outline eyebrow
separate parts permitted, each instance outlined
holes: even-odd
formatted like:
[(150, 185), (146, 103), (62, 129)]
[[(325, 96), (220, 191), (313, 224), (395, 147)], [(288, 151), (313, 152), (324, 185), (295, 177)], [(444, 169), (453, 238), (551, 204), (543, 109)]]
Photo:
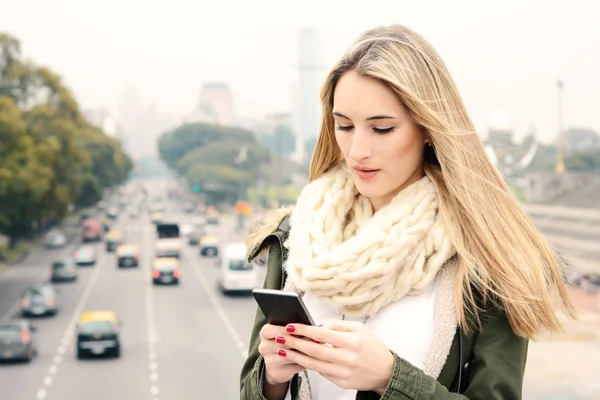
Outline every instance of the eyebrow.
[[(396, 119), (396, 117), (389, 116), (383, 115), (376, 115), (366, 119), (366, 121), (376, 120), (389, 119)], [(333, 112), (332, 114), (339, 117), (350, 120), (348, 117), (338, 112)]]

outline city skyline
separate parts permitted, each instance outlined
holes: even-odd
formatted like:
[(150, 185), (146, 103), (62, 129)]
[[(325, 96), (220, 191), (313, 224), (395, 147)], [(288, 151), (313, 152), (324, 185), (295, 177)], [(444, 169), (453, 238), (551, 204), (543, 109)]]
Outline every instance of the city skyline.
[(556, 80), (564, 80), (564, 127), (581, 126), (598, 130), (600, 126), (600, 98), (594, 95), (600, 90), (600, 80), (596, 72), (600, 64), (600, 57), (595, 50), (600, 38), (600, 32), (589, 28), (596, 25), (597, 4), (580, 0), (570, 1), (568, 12), (561, 1), (509, 0), (496, 5), (467, 0), (449, 2), (429, 1), (402, 4), (392, 1), (374, 0), (365, 9), (334, 1), (322, 5), (310, 0), (292, 16), (275, 2), (235, 3), (235, 16), (228, 12), (233, 5), (216, 4), (211, 13), (204, 13), (200, 5), (174, 0), (169, 3), (109, 0), (91, 7), (72, 0), (56, 0), (51, 4), (38, 0), (10, 3), (0, 17), (0, 27), (22, 41), (24, 54), (59, 73), (85, 109), (104, 105), (116, 115), (118, 94), (128, 85), (136, 85), (143, 94), (144, 103), (153, 103), (161, 114), (182, 116), (194, 109), (202, 82), (227, 82), (236, 100), (236, 112), (239, 117), (263, 118), (267, 114), (292, 111), (294, 97), (291, 89), (298, 67), (297, 31), (310, 26), (320, 34), (325, 73), (361, 32), (379, 24), (402, 23), (422, 34), (438, 51), (448, 66), (477, 129), (484, 132), (491, 113), (500, 110), (507, 116), (519, 140), (534, 125), (542, 143), (552, 142), (558, 134)]

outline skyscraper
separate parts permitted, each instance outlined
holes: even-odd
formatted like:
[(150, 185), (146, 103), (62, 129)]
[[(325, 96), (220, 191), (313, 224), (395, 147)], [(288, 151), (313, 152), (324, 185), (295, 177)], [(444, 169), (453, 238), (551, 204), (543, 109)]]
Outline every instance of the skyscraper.
[(230, 87), (225, 83), (220, 83), (207, 83), (202, 86), (200, 94), (200, 100), (196, 109), (191, 116), (187, 118), (188, 122), (206, 122), (229, 126), (235, 125), (233, 97)]
[[(318, 136), (320, 127), (321, 115), (321, 107), (319, 98), (323, 72), (324, 68), (320, 45), (317, 33), (311, 29), (302, 29), (299, 31), (298, 54), (298, 81), (294, 88), (295, 96), (293, 118), (293, 130), (298, 139), (299, 143), (303, 143), (308, 139)], [(304, 157), (309, 155), (301, 155)]]

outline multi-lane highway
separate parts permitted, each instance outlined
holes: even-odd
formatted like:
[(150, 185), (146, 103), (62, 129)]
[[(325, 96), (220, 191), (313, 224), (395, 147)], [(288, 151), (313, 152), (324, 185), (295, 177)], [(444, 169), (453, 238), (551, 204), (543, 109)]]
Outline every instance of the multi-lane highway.
[[(111, 399), (119, 400), (198, 399), (235, 399), (239, 397), (239, 373), (246, 351), (247, 338), (255, 314), (255, 303), (247, 296), (223, 296), (217, 288), (213, 259), (200, 257), (195, 247), (186, 247), (182, 261), (182, 278), (179, 286), (152, 286), (150, 268), (153, 255), (154, 229), (146, 214), (137, 219), (129, 219), (127, 215), (120, 216), (116, 226), (123, 231), (127, 242), (139, 245), (141, 249), (141, 263), (138, 269), (117, 269), (114, 253), (106, 253), (102, 244), (98, 244), (99, 259), (95, 267), (79, 267), (79, 277), (76, 283), (58, 284), (60, 311), (56, 317), (35, 319), (38, 357), (28, 364), (0, 364), (0, 399), (13, 400), (46, 399), (50, 400)], [(75, 355), (75, 345), (72, 334), (74, 325), (83, 310), (115, 310), (122, 323), (122, 358), (78, 360)], [(0, 317), (9, 318), (17, 311), (20, 292), (25, 285), (48, 280), (52, 260), (73, 250), (74, 244), (59, 250), (39, 250), (30, 255), (23, 263), (7, 268), (0, 277)], [(233, 219), (225, 216), (215, 232), (224, 242), (238, 240), (233, 232)]]
[[(151, 286), (149, 266), (153, 258), (154, 228), (146, 213), (133, 220), (124, 212), (116, 221), (116, 228), (123, 231), (127, 242), (139, 245), (141, 250), (141, 263), (138, 269), (117, 269), (114, 253), (106, 253), (103, 244), (97, 244), (99, 257), (96, 267), (79, 267), (79, 280), (75, 283), (57, 284), (61, 309), (56, 317), (34, 319), (39, 356), (28, 364), (0, 364), (0, 400), (91, 400), (98, 399), (131, 400), (187, 400), (206, 399), (233, 400), (239, 398), (238, 380), (256, 307), (251, 296), (223, 296), (217, 287), (214, 259), (200, 257), (196, 247), (186, 245), (182, 262), (182, 277), (180, 286)], [(599, 342), (576, 343), (563, 341), (535, 343), (531, 345), (525, 388), (526, 399), (591, 399), (600, 397), (600, 388), (594, 387), (596, 366), (600, 350)], [(548, 236), (553, 243), (587, 270), (597, 268), (600, 259), (599, 238), (594, 215), (565, 211), (548, 214), (548, 210), (530, 209), (535, 222)], [(76, 360), (72, 331), (82, 311), (114, 309), (122, 323), (122, 357), (118, 359)], [(52, 260), (69, 254), (78, 242), (58, 250), (38, 249), (20, 264), (8, 267), (0, 273), (0, 318), (10, 318), (18, 309), (19, 293), (27, 285), (48, 280)], [(234, 232), (234, 219), (223, 215), (221, 225), (214, 229), (223, 243), (242, 240)], [(169, 215), (182, 222), (188, 217), (170, 203)], [(562, 354), (562, 361), (558, 363), (556, 357)]]

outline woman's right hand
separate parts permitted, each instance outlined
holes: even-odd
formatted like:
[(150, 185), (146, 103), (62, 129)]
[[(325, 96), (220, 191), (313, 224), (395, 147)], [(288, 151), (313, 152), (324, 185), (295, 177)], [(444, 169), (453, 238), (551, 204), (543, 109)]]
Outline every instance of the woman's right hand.
[[(265, 362), (265, 375), (266, 383), (272, 386), (287, 383), (292, 379), (294, 375), (304, 370), (305, 368), (295, 363), (291, 362), (284, 356), (277, 354), (280, 350), (284, 351), (289, 350), (285, 343), (290, 336), (285, 327), (269, 324), (265, 324), (260, 332), (260, 343), (258, 349), (259, 353), (262, 355)], [(277, 342), (276, 339), (283, 341), (283, 343)]]

